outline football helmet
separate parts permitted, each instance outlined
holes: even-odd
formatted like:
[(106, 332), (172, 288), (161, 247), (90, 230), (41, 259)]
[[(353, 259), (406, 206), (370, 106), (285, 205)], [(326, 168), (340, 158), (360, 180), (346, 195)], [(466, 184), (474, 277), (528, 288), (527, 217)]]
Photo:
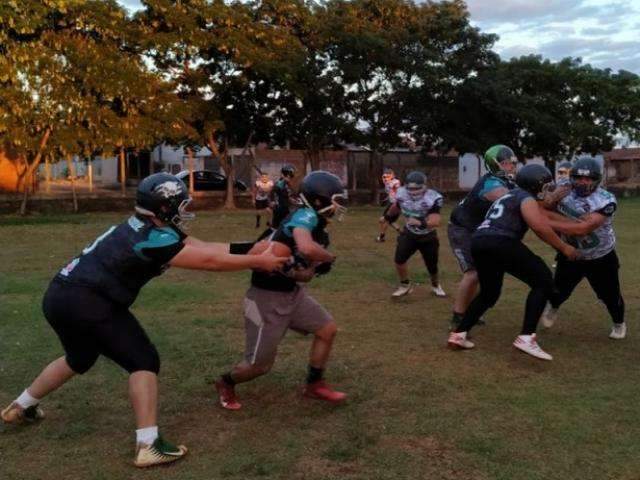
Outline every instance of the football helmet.
[(341, 181), (337, 176), (326, 171), (314, 171), (305, 176), (301, 183), (300, 192), (300, 198), (304, 205), (315, 210), (319, 214), (327, 218), (337, 215), (339, 222), (346, 212), (346, 205), (348, 198), (347, 193)]
[(548, 168), (539, 164), (527, 164), (517, 172), (515, 180), (516, 184), (522, 189), (530, 193), (536, 198), (541, 200), (543, 193), (551, 188), (554, 184), (552, 174)]
[(183, 228), (185, 221), (192, 220), (196, 215), (185, 210), (191, 201), (187, 188), (183, 181), (171, 174), (162, 172), (153, 174), (143, 179), (138, 186), (136, 196), (136, 204), (135, 209), (138, 214), (146, 216), (152, 216), (157, 218), (163, 222), (178, 228)]
[(512, 177), (511, 174), (505, 171), (502, 165), (503, 162), (508, 162), (514, 165), (514, 169), (518, 162), (518, 161), (516, 156), (512, 149), (504, 145), (499, 144), (491, 147), (484, 153), (484, 162), (486, 169), (494, 175), (501, 177)]
[[(587, 196), (594, 192), (598, 187), (602, 179), (602, 171), (598, 162), (594, 159), (590, 157), (584, 157), (577, 159), (570, 171), (570, 180), (574, 191), (580, 196)], [(592, 181), (585, 183), (582, 179), (587, 178)]]
[(281, 169), (281, 173), (283, 177), (292, 178), (295, 176), (296, 170), (295, 166), (294, 166), (290, 164), (285, 164)]
[(423, 172), (417, 171), (413, 171), (408, 174), (406, 178), (405, 187), (410, 197), (415, 200), (419, 199), (423, 196), (426, 191), (427, 176)]

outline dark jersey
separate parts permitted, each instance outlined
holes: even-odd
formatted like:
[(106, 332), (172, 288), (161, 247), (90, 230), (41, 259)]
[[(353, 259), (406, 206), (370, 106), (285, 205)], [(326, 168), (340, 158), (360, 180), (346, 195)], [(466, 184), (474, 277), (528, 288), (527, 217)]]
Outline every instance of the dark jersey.
[(308, 266), (297, 250), (293, 232), (294, 228), (303, 228), (310, 231), (313, 239), (326, 247), (330, 242), (325, 228), (327, 224), (325, 219), (318, 216), (314, 209), (306, 208), (301, 208), (287, 216), (271, 236), (270, 240), (285, 244), (291, 249), (293, 260), (280, 271), (269, 273), (261, 271), (253, 271), (251, 279), (251, 284), (256, 287), (274, 291), (291, 291), (295, 289), (297, 282), (288, 274), (297, 268), (301, 267), (305, 268)]
[(125, 222), (109, 229), (83, 250), (81, 255), (75, 258), (56, 275), (56, 280), (87, 287), (119, 304), (129, 306), (134, 302), (141, 288), (152, 278), (161, 274), (167, 267), (168, 262), (184, 247), (184, 234), (169, 227), (157, 227), (148, 218), (132, 216)]
[(484, 220), (478, 227), (473, 237), (488, 236), (504, 236), (519, 240), (523, 238), (529, 228), (521, 213), (521, 204), (527, 201), (536, 201), (531, 194), (519, 188), (515, 188), (495, 201), (488, 211)]
[(291, 188), (287, 182), (281, 177), (275, 184), (273, 188), (273, 194), (275, 198), (275, 202), (278, 208), (287, 209), (289, 208), (289, 199), (292, 192)]
[(486, 214), (493, 202), (485, 198), (484, 195), (497, 188), (506, 188), (511, 189), (516, 186), (510, 180), (488, 173), (481, 177), (473, 188), (459, 204), (453, 210), (450, 217), (450, 221), (455, 225), (461, 226), (471, 231), (475, 230), (484, 219)]

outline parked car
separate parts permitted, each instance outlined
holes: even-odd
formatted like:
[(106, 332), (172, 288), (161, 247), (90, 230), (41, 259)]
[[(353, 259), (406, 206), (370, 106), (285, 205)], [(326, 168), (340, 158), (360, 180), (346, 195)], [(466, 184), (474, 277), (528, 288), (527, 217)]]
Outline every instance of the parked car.
[[(225, 191), (227, 187), (227, 178), (220, 173), (208, 170), (193, 171), (194, 183), (194, 191)], [(180, 179), (189, 187), (189, 170), (184, 170), (175, 175)], [(240, 191), (247, 191), (247, 185), (243, 182), (239, 180), (236, 180), (234, 186), (235, 190)]]

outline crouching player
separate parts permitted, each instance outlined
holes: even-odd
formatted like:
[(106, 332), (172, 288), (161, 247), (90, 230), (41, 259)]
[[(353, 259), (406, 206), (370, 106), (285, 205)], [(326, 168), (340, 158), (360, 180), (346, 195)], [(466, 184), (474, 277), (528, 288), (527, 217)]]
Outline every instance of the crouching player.
[(137, 424), (136, 436), (137, 446), (134, 463), (138, 467), (146, 467), (178, 460), (187, 453), (186, 447), (173, 445), (159, 437), (157, 422), (158, 375), (160, 364), (158, 352), (129, 308), (146, 282), (165, 271), (170, 266), (199, 270), (228, 271), (255, 268), (271, 271), (283, 265), (287, 260), (268, 254), (261, 256), (234, 255), (227, 253), (236, 249), (228, 244), (207, 243), (186, 235), (182, 230), (183, 222), (194, 217), (185, 210), (190, 201), (185, 184), (171, 174), (157, 173), (144, 179), (138, 187), (135, 214), (122, 224), (110, 228), (87, 247), (55, 276), (44, 295), (43, 306), (45, 317), (60, 339), (66, 355), (50, 363), (24, 392), (1, 413), (3, 422), (16, 424), (34, 421), (44, 417), (39, 405), (42, 399), (76, 375), (86, 373), (102, 354), (129, 372), (129, 393)]
[(215, 382), (221, 406), (231, 411), (242, 408), (235, 394), (235, 384), (246, 382), (269, 372), (274, 363), (279, 343), (289, 329), (314, 336), (311, 347), (306, 385), (304, 389), (304, 396), (336, 403), (342, 402), (346, 398), (346, 394), (333, 390), (322, 378), (332, 347), (337, 328), (332, 316), (309, 295), (301, 283), (310, 281), (314, 275), (328, 272), (336, 257), (325, 248), (328, 244), (328, 236), (325, 230), (328, 220), (336, 214), (341, 216), (345, 210), (342, 205), (346, 199), (343, 185), (337, 176), (323, 171), (316, 171), (307, 175), (302, 182), (300, 196), (305, 206), (288, 216), (270, 238), (257, 243), (248, 254), (270, 251), (293, 256), (292, 262), (280, 271), (269, 274), (257, 271), (253, 273), (250, 287), (244, 300), (245, 338), (246, 338), (244, 359)]
[(431, 279), (431, 287), (434, 294), (439, 297), (445, 297), (446, 295), (438, 280), (438, 264), (439, 242), (436, 229), (440, 223), (440, 212), (443, 202), (443, 196), (436, 191), (427, 188), (427, 177), (423, 172), (415, 171), (407, 175), (405, 186), (400, 188), (396, 197), (396, 201), (390, 209), (389, 214), (394, 215), (402, 212), (405, 218), (405, 225), (397, 240), (397, 245), (395, 253), (395, 263), (397, 272), (400, 279), (400, 285), (392, 294), (392, 298), (399, 298), (411, 292), (413, 287), (409, 279), (408, 260), (419, 250)]
[(521, 331), (513, 343), (514, 347), (539, 359), (552, 360), (552, 356), (541, 349), (536, 340), (536, 330), (539, 319), (547, 301), (554, 293), (553, 279), (549, 269), (541, 258), (534, 253), (521, 241), (529, 227), (545, 242), (558, 250), (568, 259), (575, 260), (577, 253), (575, 248), (562, 241), (551, 228), (536, 200), (552, 181), (551, 171), (541, 165), (530, 164), (522, 168), (515, 177), (518, 187), (496, 200), (487, 212), (485, 219), (472, 236), (471, 251), (477, 271), (480, 286), (480, 290), (465, 313), (461, 322), (449, 336), (448, 346), (455, 349), (470, 349), (475, 345), (467, 339), (467, 334), (483, 314), (496, 303), (500, 296), (505, 272), (510, 274), (527, 284), (531, 289), (526, 301), (524, 320)]
[(541, 319), (544, 327), (551, 327), (556, 320), (557, 310), (563, 302), (567, 300), (575, 288), (585, 277), (598, 297), (605, 305), (614, 323), (608, 338), (615, 339), (625, 339), (627, 328), (624, 318), (625, 312), (625, 304), (621, 293), (619, 277), (619, 262), (615, 249), (616, 239), (612, 223), (613, 216), (618, 206), (614, 195), (599, 186), (602, 176), (599, 164), (593, 158), (581, 158), (572, 166), (570, 174), (571, 192), (557, 203), (557, 214), (550, 213), (550, 225), (557, 231), (563, 234), (567, 241), (580, 251), (580, 261), (571, 262), (560, 253), (557, 257), (557, 266), (554, 281), (559, 294), (546, 307)]

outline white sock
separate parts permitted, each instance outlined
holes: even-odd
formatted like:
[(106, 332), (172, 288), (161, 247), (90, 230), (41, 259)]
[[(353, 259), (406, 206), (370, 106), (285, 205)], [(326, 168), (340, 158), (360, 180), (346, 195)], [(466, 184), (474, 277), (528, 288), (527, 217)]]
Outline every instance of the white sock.
[(148, 427), (136, 430), (136, 440), (138, 444), (151, 445), (158, 437), (158, 426), (151, 426), (153, 427)]
[(40, 404), (40, 400), (34, 397), (29, 394), (26, 388), (23, 393), (14, 401), (24, 409)]

